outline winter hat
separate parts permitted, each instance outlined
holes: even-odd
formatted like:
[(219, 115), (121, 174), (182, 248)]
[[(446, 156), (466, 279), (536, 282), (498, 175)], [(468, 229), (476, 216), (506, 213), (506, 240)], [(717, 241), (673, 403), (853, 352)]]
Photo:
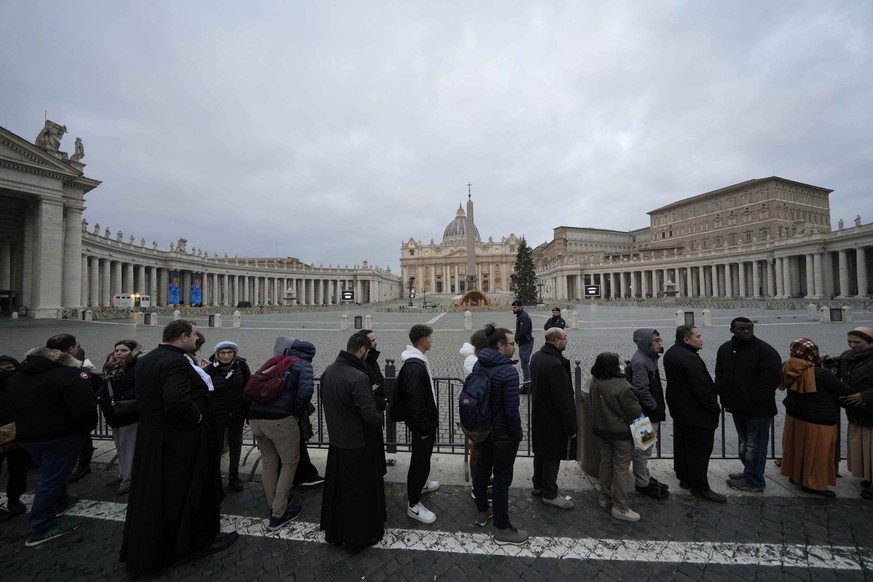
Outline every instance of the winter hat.
[(224, 340), (216, 344), (213, 350), (213, 353), (216, 353), (223, 349), (230, 349), (237, 353), (239, 352), (239, 348), (238, 344), (228, 340)]
[(12, 356), (4, 355), (0, 355), (0, 361), (7, 362), (11, 363), (17, 369), (20, 363), (20, 362), (13, 357)]

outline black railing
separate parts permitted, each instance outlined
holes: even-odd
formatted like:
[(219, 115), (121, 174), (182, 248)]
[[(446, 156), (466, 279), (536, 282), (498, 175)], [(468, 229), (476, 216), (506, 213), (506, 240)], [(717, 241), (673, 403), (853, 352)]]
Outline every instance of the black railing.
[[(467, 454), (467, 441), (460, 427), (457, 408), (458, 397), (463, 386), (463, 380), (459, 378), (438, 377), (434, 380), (440, 420), (434, 453)], [(310, 448), (327, 448), (329, 444), (329, 431), (324, 417), (317, 378), (313, 400), (315, 411), (311, 418), (314, 434), (308, 443)], [(410, 452), (410, 435), (405, 425), (390, 422), (386, 413), (385, 418), (384, 437), (387, 453)], [(720, 422), (720, 438), (716, 438), (716, 445), (712, 458), (725, 459), (738, 457), (738, 447), (733, 436), (733, 431), (726, 428), (725, 414), (722, 410)], [(573, 378), (578, 422), (582, 438), (586, 436), (582, 431), (583, 417), (586, 413), (583, 395), (583, 375), (580, 361), (575, 361)], [(672, 458), (672, 426), (669, 419), (659, 425), (659, 436), (653, 458)], [(524, 428), (524, 439), (519, 447), (519, 456), (533, 456), (530, 437), (529, 397), (521, 396), (521, 412)], [(112, 440), (111, 430), (99, 412), (98, 424), (93, 433), (93, 438), (100, 440)], [(389, 393), (396, 379), (396, 368), (394, 360), (387, 359), (384, 372), (386, 393)], [(776, 440), (776, 426), (772, 424), (768, 458), (781, 458), (781, 439)], [(253, 447), (257, 445), (247, 426), (244, 432), (244, 445)], [(841, 426), (837, 438), (842, 438)]]

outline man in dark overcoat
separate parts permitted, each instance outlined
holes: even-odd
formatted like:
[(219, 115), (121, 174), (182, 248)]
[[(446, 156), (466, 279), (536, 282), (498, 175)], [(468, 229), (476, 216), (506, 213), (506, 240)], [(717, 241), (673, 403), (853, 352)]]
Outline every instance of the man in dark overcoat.
[(133, 465), (133, 473), (121, 551), (121, 561), (126, 562), (128, 571), (136, 576), (161, 570), (180, 558), (194, 559), (224, 549), (238, 538), (236, 532), (220, 533), (220, 504), (223, 494), (216, 439), (207, 396), (208, 389), (187, 353), (193, 350), (198, 340), (196, 327), (191, 321), (175, 320), (163, 329), (163, 343), (139, 360), (135, 373), (136, 394), (140, 415)]
[(561, 460), (570, 458), (570, 448), (578, 429), (576, 409), (572, 387), (570, 362), (563, 355), (568, 339), (567, 332), (556, 327), (545, 331), (545, 345), (531, 357), (531, 379), (532, 383), (531, 402), (531, 431), (534, 455), (533, 491), (535, 495), (540, 495), (544, 504), (568, 510), (574, 506), (573, 502), (558, 494), (557, 477)]

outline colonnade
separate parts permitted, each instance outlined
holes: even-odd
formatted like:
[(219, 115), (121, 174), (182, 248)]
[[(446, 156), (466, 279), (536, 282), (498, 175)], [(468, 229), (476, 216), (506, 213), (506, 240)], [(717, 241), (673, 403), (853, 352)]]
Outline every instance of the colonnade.
[(679, 296), (697, 298), (797, 298), (820, 299), (835, 297), (841, 298), (870, 295), (868, 272), (871, 244), (858, 244), (853, 246), (833, 250), (815, 249), (796, 249), (727, 260), (715, 257), (706, 262), (692, 261), (681, 257), (670, 260), (651, 260), (649, 267), (638, 261), (578, 267), (575, 273), (568, 274), (566, 268), (556, 269), (557, 273), (542, 273), (541, 278), (546, 283), (545, 296), (554, 299), (580, 299), (585, 297), (584, 286), (599, 285), (601, 298), (645, 298), (662, 296), (668, 282), (674, 284)]

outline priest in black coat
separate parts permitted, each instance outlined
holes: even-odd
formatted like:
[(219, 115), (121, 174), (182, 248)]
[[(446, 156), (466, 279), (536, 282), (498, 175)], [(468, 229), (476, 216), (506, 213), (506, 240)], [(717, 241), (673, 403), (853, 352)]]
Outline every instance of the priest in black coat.
[(135, 376), (137, 401), (140, 415), (132, 472), (135, 477), (131, 485), (120, 560), (126, 562), (128, 571), (136, 576), (161, 570), (180, 558), (194, 559), (229, 546), (238, 537), (236, 532), (219, 533), (220, 505), (223, 495), (216, 439), (207, 397), (208, 389), (187, 353), (193, 351), (198, 338), (195, 324), (184, 319), (170, 322), (163, 330), (163, 343), (138, 361)]

